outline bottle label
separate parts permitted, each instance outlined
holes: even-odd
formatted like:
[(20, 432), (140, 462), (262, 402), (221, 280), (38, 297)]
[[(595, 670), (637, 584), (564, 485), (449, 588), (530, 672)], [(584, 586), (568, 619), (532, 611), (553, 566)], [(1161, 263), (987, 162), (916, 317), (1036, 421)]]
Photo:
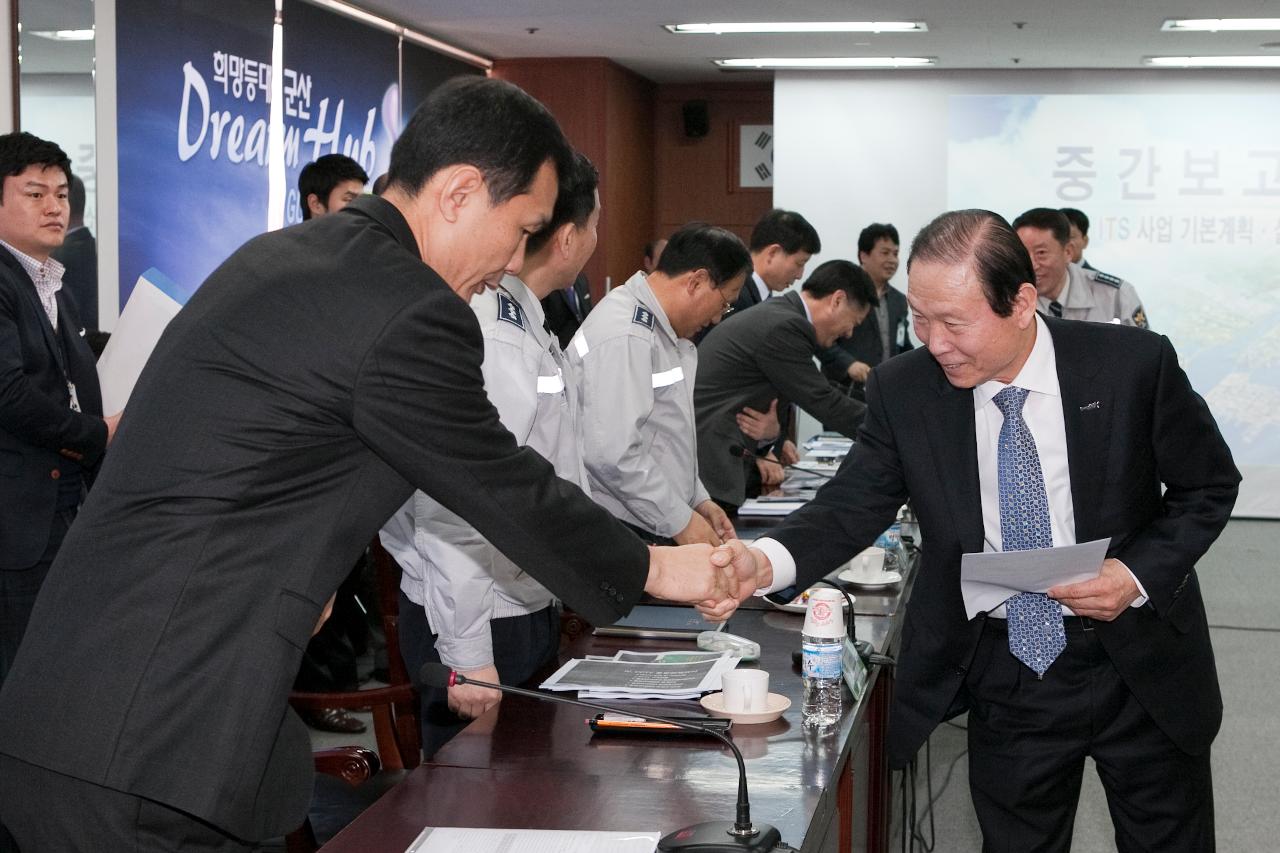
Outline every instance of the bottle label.
[(802, 647), (802, 668), (803, 676), (807, 678), (826, 679), (840, 679), (841, 673), (842, 643), (817, 643), (803, 642)]

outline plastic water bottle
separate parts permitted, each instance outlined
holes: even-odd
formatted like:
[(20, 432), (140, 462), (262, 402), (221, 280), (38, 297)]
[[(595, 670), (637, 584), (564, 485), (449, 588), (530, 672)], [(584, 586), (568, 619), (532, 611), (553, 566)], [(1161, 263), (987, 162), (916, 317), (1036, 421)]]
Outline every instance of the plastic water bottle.
[(804, 726), (823, 727), (836, 723), (840, 718), (842, 702), (842, 657), (845, 633), (842, 605), (844, 600), (842, 593), (834, 589), (819, 589), (811, 592), (802, 635), (802, 669), (803, 687), (802, 718)]
[(884, 549), (885, 556), (882, 570), (886, 573), (900, 571), (903, 561), (903, 548), (901, 538), (901, 524), (895, 522), (877, 538), (875, 545)]

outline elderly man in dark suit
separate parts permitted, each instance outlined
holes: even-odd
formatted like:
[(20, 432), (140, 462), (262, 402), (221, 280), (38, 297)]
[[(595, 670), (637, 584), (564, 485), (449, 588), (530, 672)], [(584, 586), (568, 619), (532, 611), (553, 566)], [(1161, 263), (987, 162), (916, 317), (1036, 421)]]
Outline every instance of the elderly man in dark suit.
[[(867, 421), (839, 473), (811, 502), (749, 551), (738, 543), (722, 546), (743, 576), (742, 596), (758, 588), (810, 583), (872, 542), (910, 497), (926, 544), (899, 647), (889, 741), (890, 764), (903, 767), (941, 721), (968, 710), (970, 785), (987, 850), (1068, 851), (1086, 755), (1094, 759), (1106, 790), (1119, 851), (1208, 851), (1214, 849), (1210, 746), (1222, 719), (1222, 703), (1195, 564), (1227, 523), (1241, 476), (1206, 404), (1192, 389), (1168, 339), (1145, 330), (1040, 316), (1031, 260), (1008, 222), (984, 210), (944, 214), (920, 232), (911, 250), (908, 293), (915, 327), (925, 347), (889, 361), (870, 373)], [(1102, 538), (1111, 542), (1095, 579), (1020, 593), (969, 620), (960, 588), (961, 554), (1072, 545)]]
[(724, 594), (726, 577), (709, 563), (710, 545), (651, 550), (503, 428), (483, 389), (482, 338), (466, 299), (522, 266), (524, 241), (548, 220), (571, 149), (547, 110), (510, 83), (460, 76), (432, 92), (394, 145), (385, 196), (361, 198), (337, 214), (253, 239), (216, 270), (170, 324), (139, 379), (113, 451), (50, 573), (0, 701), (0, 817), (22, 851), (145, 849), (244, 850), (299, 825), (307, 811), (313, 771), (308, 731), (286, 701), (304, 647), (337, 587), (369, 540), (415, 487), (436, 498), (592, 623), (608, 624), (627, 612), (644, 590), (664, 598), (709, 602)]
[(864, 416), (865, 406), (828, 381), (813, 362), (815, 354), (852, 330), (878, 302), (873, 283), (864, 271), (848, 261), (832, 260), (817, 267), (798, 293), (794, 291), (743, 313), (729, 316), (706, 335), (699, 348), (699, 363), (694, 396), (698, 436), (698, 467), (708, 493), (723, 506), (741, 506), (757, 443), (740, 429), (738, 415), (744, 408), (767, 411), (776, 399), (781, 409), (792, 402), (833, 429), (853, 437)]
[(62, 289), (62, 266), (50, 256), (62, 243), (67, 228), (70, 161), (57, 145), (24, 132), (0, 135), (0, 351), (0, 685), (6, 680), (38, 593), (114, 429), (116, 418), (104, 422), (95, 362), (73, 303)]

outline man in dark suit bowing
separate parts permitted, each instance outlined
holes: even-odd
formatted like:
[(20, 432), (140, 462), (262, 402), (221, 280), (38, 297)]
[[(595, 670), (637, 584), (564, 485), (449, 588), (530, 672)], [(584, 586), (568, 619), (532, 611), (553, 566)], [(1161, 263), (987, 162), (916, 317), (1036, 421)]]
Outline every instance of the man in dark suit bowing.
[(298, 826), (307, 812), (313, 776), (309, 734), (286, 700), (304, 648), (342, 579), (372, 536), (416, 486), (462, 517), (510, 558), (595, 625), (615, 621), (646, 591), (660, 597), (697, 602), (722, 596), (724, 573), (711, 568), (709, 546), (651, 550), (504, 429), (483, 390), (482, 337), (465, 299), (521, 268), (526, 237), (548, 221), (570, 150), (552, 115), (529, 96), (504, 81), (460, 76), (433, 91), (393, 147), (386, 195), (359, 199), (337, 214), (253, 239), (214, 272), (168, 327), (138, 380), (111, 455), (51, 570), (0, 701), (0, 820), (24, 853), (51, 850), (244, 850)]
[(699, 348), (699, 362), (694, 395), (698, 437), (698, 470), (709, 495), (724, 507), (736, 508), (745, 501), (749, 467), (754, 468), (758, 442), (741, 431), (737, 414), (747, 406), (766, 411), (775, 400), (782, 409), (793, 403), (831, 428), (853, 438), (866, 410), (862, 402), (850, 397), (825, 378), (814, 363), (815, 353), (849, 334), (876, 304), (875, 287), (865, 272), (847, 260), (831, 260), (816, 268), (799, 292), (793, 290), (747, 312), (729, 316), (706, 335)]
[[(1192, 389), (1167, 339), (1145, 330), (1039, 316), (1031, 261), (1008, 222), (987, 211), (959, 211), (938, 217), (916, 237), (908, 267), (908, 294), (916, 330), (925, 346), (880, 365), (869, 375), (866, 422), (839, 474), (807, 505), (747, 552), (739, 543), (721, 547), (743, 577), (741, 590), (810, 583), (869, 544), (909, 497), (920, 521), (925, 550), (903, 626), (889, 734), (890, 764), (904, 766), (941, 721), (968, 709), (970, 787), (987, 850), (1068, 851), (1085, 756), (1094, 758), (1108, 796), (1119, 851), (1208, 851), (1214, 848), (1210, 745), (1221, 723), (1222, 705), (1195, 564), (1226, 525), (1241, 476), (1204, 402)], [(968, 620), (960, 588), (961, 554), (1076, 544), (1109, 537), (1107, 556), (1094, 580), (1014, 595), (995, 609)]]
[(63, 266), (51, 256), (62, 243), (67, 229), (70, 161), (59, 146), (25, 132), (0, 135), (0, 483), (0, 685), (6, 680), (45, 576), (81, 503), (88, 484), (113, 433), (117, 418), (103, 419), (98, 377), (74, 302), (63, 289)]

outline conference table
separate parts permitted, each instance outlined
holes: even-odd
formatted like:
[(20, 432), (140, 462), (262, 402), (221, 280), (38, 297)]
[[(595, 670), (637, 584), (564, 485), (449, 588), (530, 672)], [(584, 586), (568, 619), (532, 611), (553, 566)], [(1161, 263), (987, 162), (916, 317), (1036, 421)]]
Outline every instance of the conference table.
[[(328, 853), (403, 853), (427, 826), (670, 832), (700, 821), (733, 820), (739, 772), (731, 752), (716, 740), (697, 736), (593, 734), (585, 722), (591, 710), (509, 695), (378, 800), (322, 849)], [(727, 630), (760, 642), (763, 652), (755, 665), (770, 672), (770, 691), (787, 696), (792, 704), (779, 720), (761, 725), (732, 727), (732, 737), (746, 761), (753, 822), (778, 827), (784, 842), (801, 851), (886, 851), (889, 843), (891, 788), (884, 748), (888, 706), (892, 693), (892, 671), (874, 667), (862, 699), (855, 704), (846, 685), (840, 722), (820, 731), (801, 726), (802, 681), (792, 653), (801, 647), (802, 614), (782, 611), (755, 599), (733, 615)], [(881, 591), (855, 592), (856, 631), (880, 652), (893, 655), (914, 576), (913, 558), (901, 583)], [(609, 655), (623, 648), (648, 651), (694, 647), (690, 641), (595, 637), (587, 632), (562, 651), (561, 660), (592, 654)], [(651, 713), (702, 714), (695, 701), (635, 703)], [(743, 537), (763, 533), (747, 518), (738, 522)]]

